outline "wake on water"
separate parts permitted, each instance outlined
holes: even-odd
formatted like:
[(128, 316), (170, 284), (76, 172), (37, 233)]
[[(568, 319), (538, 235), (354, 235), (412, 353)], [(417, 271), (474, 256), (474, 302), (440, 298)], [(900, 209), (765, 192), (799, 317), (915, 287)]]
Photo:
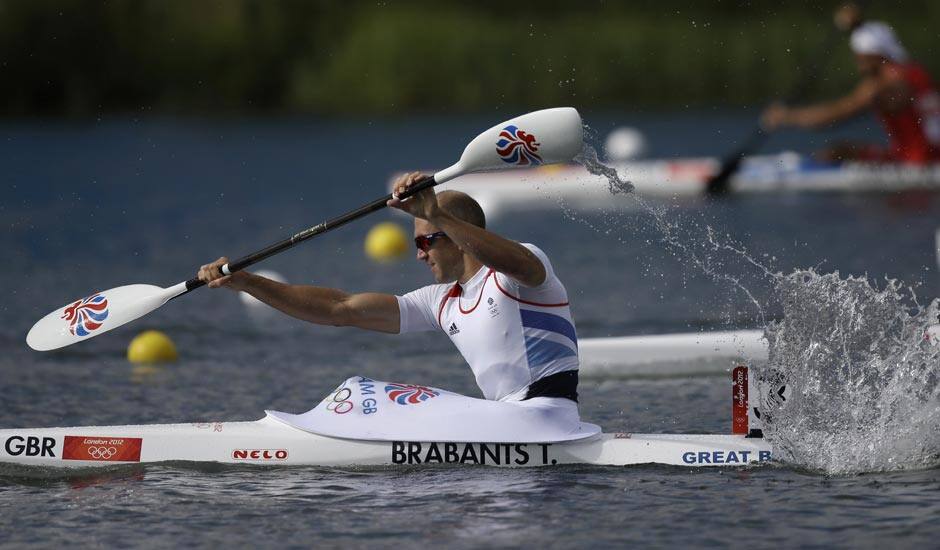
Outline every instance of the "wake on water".
[[(788, 274), (779, 273), (755, 258), (730, 237), (719, 233), (701, 219), (680, 218), (664, 206), (654, 205), (633, 194), (633, 185), (599, 160), (595, 149), (586, 141), (578, 160), (590, 173), (607, 179), (611, 194), (630, 193), (669, 249), (686, 263), (719, 283), (742, 293), (754, 307), (769, 343), (768, 364), (754, 366), (759, 388), (767, 388), (758, 397), (764, 436), (773, 443), (777, 459), (794, 466), (839, 475), (867, 472), (936, 467), (940, 464), (940, 346), (925, 339), (927, 327), (938, 322), (939, 301), (921, 307), (913, 291), (898, 281), (888, 280), (880, 290), (866, 277), (842, 277), (838, 272), (821, 274), (811, 269), (798, 269)], [(782, 310), (781, 319), (767, 323), (764, 319), (766, 309)], [(788, 396), (783, 401), (772, 391), (786, 383)], [(739, 274), (743, 271), (756, 275), (746, 283)], [(754, 286), (766, 286), (768, 293), (750, 290)], [(770, 296), (764, 304), (756, 296)], [(570, 210), (566, 215), (578, 219)]]

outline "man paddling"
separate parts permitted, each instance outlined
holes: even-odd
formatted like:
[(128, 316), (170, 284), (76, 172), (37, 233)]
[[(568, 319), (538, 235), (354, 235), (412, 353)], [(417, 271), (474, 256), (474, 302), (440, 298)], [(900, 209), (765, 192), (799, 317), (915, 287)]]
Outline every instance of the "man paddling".
[[(248, 293), (287, 314), (316, 324), (355, 327), (389, 333), (442, 330), (450, 337), (469, 364), (486, 399), (510, 402), (534, 400), (572, 410), (576, 418), (578, 367), (577, 339), (565, 287), (557, 277), (545, 253), (533, 245), (514, 242), (485, 229), (485, 217), (478, 203), (465, 193), (427, 189), (403, 201), (393, 198), (387, 204), (413, 215), (417, 259), (427, 264), (437, 283), (400, 296), (378, 293), (351, 294), (337, 289), (284, 284), (242, 271), (223, 277), (218, 268), (229, 261), (224, 257), (201, 267), (197, 276), (212, 288), (223, 286)], [(401, 194), (422, 176), (411, 172), (395, 181), (393, 197)]]
[(940, 96), (923, 67), (909, 59), (906, 51), (889, 26), (881, 22), (863, 20), (860, 8), (850, 1), (839, 7), (835, 14), (835, 23), (840, 29), (851, 32), (850, 44), (862, 79), (851, 93), (837, 100), (804, 107), (788, 107), (782, 104), (774, 104), (763, 113), (762, 120), (765, 130), (771, 131), (783, 126), (815, 128), (842, 121), (873, 109), (881, 120), (889, 139), (889, 146), (885, 148), (872, 144), (838, 144), (821, 153), (822, 160), (835, 162), (847, 160), (900, 163), (918, 165), (940, 161)]

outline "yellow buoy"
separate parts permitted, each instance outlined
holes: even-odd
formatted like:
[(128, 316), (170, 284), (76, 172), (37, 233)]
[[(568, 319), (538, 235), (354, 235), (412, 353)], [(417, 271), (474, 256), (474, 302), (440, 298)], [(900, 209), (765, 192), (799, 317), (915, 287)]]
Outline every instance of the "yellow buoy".
[(135, 363), (155, 363), (176, 361), (178, 358), (177, 350), (174, 344), (167, 335), (162, 332), (154, 330), (148, 330), (139, 334), (130, 342), (127, 352), (127, 357), (130, 362)]
[(405, 232), (398, 224), (391, 222), (383, 222), (375, 226), (368, 232), (365, 242), (365, 251), (367, 256), (376, 261), (387, 262), (401, 258), (408, 250), (408, 239)]

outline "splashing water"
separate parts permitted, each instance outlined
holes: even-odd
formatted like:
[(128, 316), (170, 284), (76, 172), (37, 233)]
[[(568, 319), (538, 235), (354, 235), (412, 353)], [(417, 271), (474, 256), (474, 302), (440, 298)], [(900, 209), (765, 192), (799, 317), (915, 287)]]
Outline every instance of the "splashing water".
[[(585, 167), (591, 174), (605, 177), (608, 182), (608, 188), (611, 194), (618, 194), (623, 193), (630, 194), (634, 192), (635, 188), (631, 182), (621, 179), (616, 169), (605, 164), (599, 160), (596, 149), (585, 140), (581, 152), (575, 159), (575, 161)], [(586, 136), (593, 136), (594, 132), (589, 127), (585, 126), (584, 128)]]
[(760, 391), (759, 406), (764, 413), (765, 434), (772, 440), (778, 458), (811, 469), (840, 474), (924, 467), (940, 464), (940, 347), (924, 337), (929, 326), (937, 321), (938, 300), (925, 307), (918, 306), (913, 295), (906, 299), (904, 286), (891, 279), (882, 290), (873, 287), (867, 278), (840, 277), (839, 272), (821, 275), (811, 270), (799, 270), (778, 279), (777, 298), (783, 302), (784, 318), (770, 324), (766, 332), (770, 347), (768, 367), (757, 374), (774, 388), (785, 382), (789, 392), (786, 401), (772, 398), (773, 392)]
[[(925, 339), (925, 330), (938, 320), (938, 300), (922, 308), (911, 290), (891, 279), (881, 291), (863, 277), (841, 277), (839, 273), (820, 274), (812, 270), (797, 270), (787, 275), (772, 270), (727, 235), (721, 235), (702, 220), (684, 219), (664, 206), (654, 205), (634, 194), (635, 201), (646, 211), (664, 243), (688, 264), (720, 284), (729, 284), (747, 297), (764, 325), (764, 311), (772, 305), (782, 310), (782, 319), (770, 323), (765, 334), (770, 344), (768, 364), (755, 369), (759, 387), (772, 390), (787, 384), (787, 399), (773, 398), (774, 391), (759, 391), (764, 435), (774, 444), (776, 458), (794, 465), (831, 474), (841, 474), (929, 467), (940, 464), (940, 346)], [(590, 174), (606, 177), (611, 194), (633, 193), (633, 184), (621, 178), (616, 170), (600, 162), (595, 149), (586, 141), (581, 155), (576, 159)], [(748, 286), (759, 283), (770, 285), (769, 299), (774, 304), (762, 304)], [(737, 273), (745, 269), (756, 276), (752, 284), (728, 272), (732, 262)]]
[[(586, 139), (581, 153), (576, 159), (590, 174), (604, 177), (612, 194), (624, 193), (631, 195), (641, 208), (651, 216), (652, 224), (668, 247), (674, 251), (685, 262), (690, 264), (717, 283), (729, 284), (736, 290), (742, 293), (754, 307), (762, 325), (766, 322), (764, 308), (753, 292), (742, 282), (741, 278), (730, 273), (726, 266), (730, 263), (744, 263), (746, 268), (757, 268), (758, 278), (768, 279), (774, 276), (769, 269), (749, 255), (740, 244), (736, 243), (727, 235), (721, 236), (710, 226), (698, 221), (680, 219), (679, 212), (671, 212), (667, 206), (654, 204), (635, 194), (633, 184), (621, 178), (617, 170), (601, 162), (594, 147)], [(586, 126), (584, 135), (589, 136), (594, 133)]]

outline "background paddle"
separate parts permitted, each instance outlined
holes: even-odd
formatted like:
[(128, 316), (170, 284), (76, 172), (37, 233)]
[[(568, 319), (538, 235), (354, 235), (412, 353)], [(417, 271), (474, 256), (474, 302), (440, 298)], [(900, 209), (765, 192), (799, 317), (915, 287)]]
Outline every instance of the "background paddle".
[[(582, 149), (583, 130), (580, 116), (574, 108), (566, 107), (532, 112), (502, 123), (483, 132), (468, 144), (457, 163), (421, 180), (398, 198), (406, 198), (423, 190), (465, 174), (511, 168), (523, 168), (571, 161)], [(170, 300), (204, 286), (204, 281), (194, 278), (166, 288), (143, 284), (127, 285), (100, 292), (73, 302), (46, 315), (31, 328), (25, 340), (31, 348), (41, 351), (57, 349), (91, 338), (139, 318), (160, 307)], [(386, 202), (393, 197), (389, 194), (342, 215), (309, 228), (281, 241), (222, 266), (221, 271), (226, 274), (241, 270), (313, 237), (327, 232), (386, 207)]]
[[(744, 157), (753, 154), (761, 147), (772, 132), (766, 131), (758, 121), (758, 124), (742, 145), (722, 160), (720, 170), (706, 182), (706, 193), (710, 195), (719, 195), (727, 192), (731, 176), (737, 172)], [(814, 56), (815, 62), (811, 63), (808, 69), (797, 80), (794, 86), (782, 101), (786, 105), (791, 104), (803, 98), (818, 75), (824, 63), (828, 60), (837, 40), (842, 35), (834, 25), (827, 34), (823, 42), (817, 50), (821, 55)]]

